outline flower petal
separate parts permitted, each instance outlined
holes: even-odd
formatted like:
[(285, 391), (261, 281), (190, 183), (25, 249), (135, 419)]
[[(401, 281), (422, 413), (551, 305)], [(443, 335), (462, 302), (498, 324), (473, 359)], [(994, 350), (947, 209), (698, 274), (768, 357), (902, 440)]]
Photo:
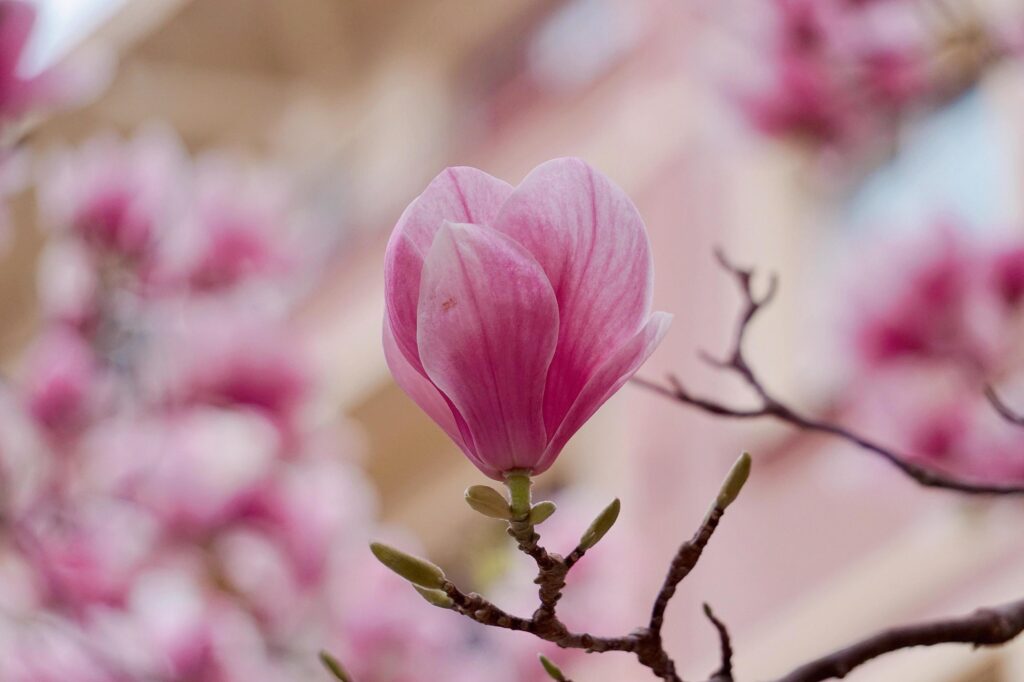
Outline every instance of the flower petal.
[(547, 441), (542, 412), (544, 386), (558, 336), (558, 311), (555, 296), (541, 267), (525, 249), (496, 231), (477, 225), (447, 223), (438, 231), (424, 264), (418, 313), (418, 349), (428, 378), (449, 398), (468, 425), (477, 457), (498, 472), (516, 468), (532, 468), (544, 450)]
[(388, 244), (385, 265), (385, 279), (387, 310), (397, 344), (413, 367), (423, 373), (416, 345), (416, 319), (423, 262), (443, 221), (482, 224), (490, 222), (513, 189), (510, 185), (479, 170), (467, 167), (447, 168), (435, 178), (426, 189), (402, 214)]
[(655, 312), (642, 329), (622, 346), (595, 371), (570, 408), (564, 420), (552, 437), (543, 456), (534, 469), (534, 474), (541, 473), (550, 467), (572, 435), (631, 377), (653, 352), (669, 328), (673, 316), (663, 312)]
[[(383, 328), (383, 344), (386, 362), (399, 387), (432, 419), (438, 424), (472, 462), (480, 469), (490, 468), (477, 457), (470, 446), (471, 436), (465, 421), (445, 395), (441, 393), (433, 383), (414, 368), (397, 347), (389, 322), (385, 316)], [(493, 471), (487, 475), (500, 476), (500, 472)]]
[(37, 9), (32, 3), (21, 0), (8, 1), (0, 8), (0, 73), (6, 78), (15, 78), (17, 69), (37, 18)]
[(649, 244), (642, 219), (631, 201), (620, 188), (580, 159), (566, 158), (546, 162), (532, 171), (510, 196), (492, 226), (511, 237), (529, 251), (543, 267), (557, 296), (560, 320), (560, 336), (546, 385), (544, 411), (547, 433), (553, 434), (595, 371), (622, 345), (637, 333), (650, 315), (653, 271)]

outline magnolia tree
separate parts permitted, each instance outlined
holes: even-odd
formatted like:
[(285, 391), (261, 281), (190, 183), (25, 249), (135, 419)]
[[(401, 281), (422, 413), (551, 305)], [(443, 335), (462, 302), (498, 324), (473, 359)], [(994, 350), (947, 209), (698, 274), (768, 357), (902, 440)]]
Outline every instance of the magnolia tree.
[[(711, 491), (709, 511), (691, 539), (681, 545), (652, 604), (649, 618), (628, 633), (612, 637), (571, 630), (558, 609), (568, 576), (611, 529), (619, 513), (618, 499), (607, 506), (563, 554), (547, 550), (536, 529), (556, 512), (555, 504), (531, 499), (532, 480), (546, 471), (581, 425), (636, 372), (668, 330), (670, 315), (651, 312), (652, 264), (643, 221), (627, 196), (604, 176), (578, 159), (559, 159), (540, 165), (516, 188), (472, 168), (448, 168), (403, 213), (389, 242), (385, 265), (384, 351), (397, 383), (447, 433), (483, 475), (503, 483), (507, 494), (483, 484), (468, 488), (465, 500), (474, 510), (503, 522), (516, 546), (536, 563), (536, 606), (530, 615), (514, 614), (488, 598), (462, 590), (436, 565), (378, 541), (370, 547), (381, 563), (412, 584), (429, 603), (491, 628), (523, 631), (568, 650), (630, 653), (658, 679), (681, 680), (661, 634), (667, 606), (681, 583), (696, 565), (729, 506), (735, 501), (751, 471), (751, 456), (742, 454), (718, 491)], [(755, 292), (753, 272), (734, 266), (721, 253), (718, 260), (737, 283), (744, 302), (733, 343), (721, 359), (707, 357), (713, 365), (745, 381), (758, 403), (744, 409), (692, 394), (676, 376), (666, 384), (639, 382), (666, 397), (710, 413), (738, 419), (768, 418), (847, 441), (884, 460), (922, 485), (973, 495), (1014, 495), (1024, 493), (1024, 485), (1007, 481), (1002, 469), (981, 477), (961, 474), (891, 449), (842, 426), (799, 412), (770, 390), (747, 359), (744, 343), (747, 329), (776, 291), (775, 279), (761, 297)], [(1007, 642), (1024, 630), (1023, 600), (958, 618), (892, 628), (796, 668), (779, 682), (813, 682), (841, 677), (874, 658), (902, 648), (956, 642), (984, 646)], [(958, 339), (927, 304), (939, 307), (957, 331), (967, 325), (959, 302), (973, 285), (944, 275), (911, 277), (907, 295), (892, 300), (913, 310), (881, 311), (867, 319), (863, 337), (867, 356), (881, 361), (905, 353), (944, 352), (937, 337)], [(999, 278), (978, 285), (1008, 305), (1018, 300), (1014, 249), (997, 256)], [(725, 625), (705, 606), (707, 616), (721, 637), (721, 666), (708, 680), (732, 681), (732, 645)], [(543, 669), (554, 680), (567, 679), (553, 659), (541, 655)], [(325, 662), (340, 680), (352, 679), (337, 660), (325, 654)], [(994, 405), (1013, 421), (1019, 421), (1001, 401)]]
[[(626, 610), (606, 588), (607, 568), (626, 552), (611, 531), (620, 509), (617, 499), (603, 508), (579, 488), (535, 502), (532, 483), (552, 465), (572, 435), (640, 368), (668, 330), (671, 316), (651, 309), (652, 259), (643, 222), (629, 198), (603, 175), (575, 158), (540, 165), (516, 188), (470, 167), (446, 169), (402, 215), (386, 251), (383, 353), (396, 380), (485, 476), (505, 486), (474, 485), (464, 493), (470, 508), (504, 525), (514, 548), (529, 557), (530, 575), (515, 569), (485, 586), (490, 598), (464, 589), (433, 564), (376, 540), (390, 536), (411, 550), (402, 530), (383, 527), (374, 516), (374, 490), (357, 466), (362, 448), (353, 428), (322, 418), (319, 369), (308, 365), (291, 316), (317, 273), (299, 203), (280, 174), (211, 152), (191, 159), (171, 133), (149, 129), (128, 140), (104, 135), (39, 162), (35, 189), (48, 240), (39, 263), (39, 331), (0, 396), (0, 678), (14, 682), (281, 681), (323, 676), (315, 655), (336, 678), (361, 682), (560, 680), (581, 653), (624, 652), (661, 680), (680, 680), (662, 633), (666, 609), (751, 473), (751, 458), (744, 453), (709, 497), (709, 511), (690, 539), (681, 545), (643, 622), (617, 637), (575, 631), (565, 623), (576, 621), (605, 632)], [(745, 332), (775, 291), (757, 296), (752, 273), (719, 258), (744, 300), (732, 346), (712, 364), (746, 382), (758, 402), (744, 409), (691, 393), (679, 379), (637, 382), (686, 406), (735, 419), (772, 419), (851, 442), (923, 485), (970, 495), (1012, 495), (1024, 492), (1015, 425), (1024, 422), (990, 387), (1010, 361), (1012, 330), (1024, 292), (1022, 247), (1010, 244), (940, 249), (900, 272), (891, 307), (865, 305), (857, 319), (858, 357), (880, 382), (911, 387), (904, 368), (959, 372), (953, 393), (1013, 432), (1000, 450), (972, 420), (950, 420), (909, 389), (907, 403), (951, 432), (910, 434), (900, 451), (790, 406), (764, 383), (745, 355)], [(1024, 629), (1024, 601), (957, 618), (892, 628), (793, 669), (784, 682), (809, 682), (839, 677), (875, 657), (906, 647), (958, 642), (980, 646), (1007, 642)], [(8, 131), (33, 107), (58, 102), (70, 91), (52, 71), (26, 79), (16, 69), (35, 15), (27, 2), (0, 2), (0, 118)], [(823, 5), (780, 3), (794, 22), (810, 21), (809, 45), (858, 12), (900, 4), (877, 0)], [(867, 82), (895, 102), (927, 90), (911, 56), (897, 50)], [(721, 643), (721, 665), (709, 680), (732, 681), (732, 646), (726, 625), (706, 608)], [(1012, 34), (984, 32), (1000, 56), (1013, 47)], [(386, 568), (413, 584), (403, 590)]]

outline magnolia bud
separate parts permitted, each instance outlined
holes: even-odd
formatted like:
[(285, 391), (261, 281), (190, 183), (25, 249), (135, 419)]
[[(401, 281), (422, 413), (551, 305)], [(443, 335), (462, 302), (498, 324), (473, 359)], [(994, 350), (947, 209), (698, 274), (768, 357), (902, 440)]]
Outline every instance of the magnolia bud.
[(331, 674), (335, 679), (341, 682), (352, 682), (352, 678), (348, 674), (342, 666), (339, 661), (326, 651), (319, 651), (319, 658), (322, 664)]
[(532, 525), (539, 525), (548, 519), (557, 509), (555, 503), (548, 501), (543, 501), (536, 504), (532, 507), (527, 521)]
[(400, 576), (416, 585), (432, 589), (441, 588), (445, 581), (445, 574), (439, 567), (425, 560), (412, 556), (381, 543), (373, 542), (370, 546), (372, 552), (380, 562)]
[(720, 492), (716, 501), (716, 507), (724, 511), (727, 507), (733, 503), (741, 491), (751, 472), (752, 460), (749, 453), (744, 452), (735, 463), (731, 469), (722, 485)]
[(542, 654), (538, 654), (539, 661), (550, 678), (558, 682), (567, 682), (567, 679), (562, 672), (552, 661)]
[(438, 607), (447, 609), (451, 608), (454, 604), (453, 600), (443, 590), (431, 589), (425, 588), (414, 584), (413, 587), (428, 603)]
[(512, 512), (508, 501), (496, 490), (486, 485), (472, 485), (465, 492), (466, 503), (476, 511), (488, 517), (506, 520), (512, 519)]
[(620, 501), (616, 497), (599, 515), (583, 535), (580, 541), (580, 547), (585, 550), (590, 549), (600, 541), (617, 520), (620, 510)]

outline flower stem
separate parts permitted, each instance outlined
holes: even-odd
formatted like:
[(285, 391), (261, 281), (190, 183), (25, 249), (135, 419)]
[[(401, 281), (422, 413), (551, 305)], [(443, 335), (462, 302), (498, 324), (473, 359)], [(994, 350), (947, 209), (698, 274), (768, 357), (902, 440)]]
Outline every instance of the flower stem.
[(510, 494), (511, 507), (514, 521), (523, 521), (529, 516), (532, 501), (531, 490), (532, 482), (527, 470), (512, 470), (505, 473), (505, 482)]

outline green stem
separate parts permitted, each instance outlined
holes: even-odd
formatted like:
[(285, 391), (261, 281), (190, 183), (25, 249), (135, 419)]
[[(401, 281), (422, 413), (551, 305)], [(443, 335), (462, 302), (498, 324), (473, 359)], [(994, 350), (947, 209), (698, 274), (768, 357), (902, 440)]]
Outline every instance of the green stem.
[(510, 494), (511, 508), (514, 520), (522, 521), (529, 517), (532, 503), (531, 489), (532, 483), (528, 470), (513, 470), (505, 473), (505, 482)]

